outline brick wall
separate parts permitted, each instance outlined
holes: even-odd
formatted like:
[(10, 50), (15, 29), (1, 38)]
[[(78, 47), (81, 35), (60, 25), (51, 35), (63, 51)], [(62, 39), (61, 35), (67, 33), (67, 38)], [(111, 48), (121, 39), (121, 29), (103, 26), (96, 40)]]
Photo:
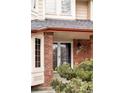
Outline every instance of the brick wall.
[(52, 33), (48, 32), (50, 33), (45, 32), (44, 35), (44, 71), (45, 69), (44, 73), (45, 77), (44, 76), (45, 80), (45, 83), (41, 86), (45, 87), (49, 87), (50, 85), (50, 83), (53, 77), (53, 33), (51, 32)]
[[(74, 47), (73, 51), (74, 53), (73, 54), (74, 58), (73, 61), (74, 59), (74, 64), (78, 64), (83, 60), (86, 58), (92, 58), (93, 56), (92, 52), (93, 54), (92, 41), (90, 40), (80, 40), (74, 39), (73, 42), (73, 49)], [(82, 49), (78, 49), (77, 45), (78, 43), (79, 41), (82, 46), (83, 44), (83, 48)]]

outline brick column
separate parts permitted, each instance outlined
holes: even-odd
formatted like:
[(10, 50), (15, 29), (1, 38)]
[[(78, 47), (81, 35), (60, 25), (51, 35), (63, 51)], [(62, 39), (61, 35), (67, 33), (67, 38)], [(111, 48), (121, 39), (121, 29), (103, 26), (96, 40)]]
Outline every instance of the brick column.
[(49, 87), (52, 79), (53, 77), (53, 33), (51, 32), (45, 32), (44, 35), (44, 72), (45, 78), (44, 76), (45, 82), (43, 85), (43, 87)]

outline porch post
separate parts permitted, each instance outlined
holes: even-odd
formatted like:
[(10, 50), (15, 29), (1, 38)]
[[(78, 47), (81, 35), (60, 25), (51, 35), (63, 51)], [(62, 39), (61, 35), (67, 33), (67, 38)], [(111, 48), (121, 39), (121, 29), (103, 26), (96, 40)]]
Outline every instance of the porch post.
[(60, 66), (61, 62), (61, 53), (60, 48), (61, 50), (60, 43), (61, 42), (56, 43), (58, 44), (57, 51), (57, 55), (58, 53), (57, 58), (57, 67)]
[(50, 87), (50, 84), (52, 80), (53, 76), (53, 32), (45, 32), (44, 35), (44, 73), (45, 77), (44, 75), (45, 80), (43, 86), (44, 87)]

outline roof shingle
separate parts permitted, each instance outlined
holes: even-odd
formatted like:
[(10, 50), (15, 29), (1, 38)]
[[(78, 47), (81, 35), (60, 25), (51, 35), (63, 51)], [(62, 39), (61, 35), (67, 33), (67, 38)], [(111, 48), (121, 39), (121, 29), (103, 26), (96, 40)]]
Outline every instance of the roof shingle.
[(32, 20), (31, 23), (31, 29), (36, 29), (41, 28), (39, 29), (51, 27), (62, 28), (68, 28), (83, 29), (92, 29), (93, 27), (93, 22), (89, 20), (57, 20), (51, 19), (47, 19), (43, 21), (36, 20)]

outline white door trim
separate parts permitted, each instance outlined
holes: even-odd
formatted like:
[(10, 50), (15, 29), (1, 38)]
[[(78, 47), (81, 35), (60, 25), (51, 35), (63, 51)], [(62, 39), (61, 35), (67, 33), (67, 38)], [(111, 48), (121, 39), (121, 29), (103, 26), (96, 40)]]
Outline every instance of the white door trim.
[[(73, 61), (73, 41), (55, 41), (53, 42), (58, 44), (63, 43), (70, 43), (71, 45), (71, 66), (73, 69), (73, 64), (74, 66)], [(57, 66), (61, 65), (60, 64), (60, 59), (59, 61), (57, 56)], [(61, 52), (59, 48), (58, 51), (60, 57)]]

